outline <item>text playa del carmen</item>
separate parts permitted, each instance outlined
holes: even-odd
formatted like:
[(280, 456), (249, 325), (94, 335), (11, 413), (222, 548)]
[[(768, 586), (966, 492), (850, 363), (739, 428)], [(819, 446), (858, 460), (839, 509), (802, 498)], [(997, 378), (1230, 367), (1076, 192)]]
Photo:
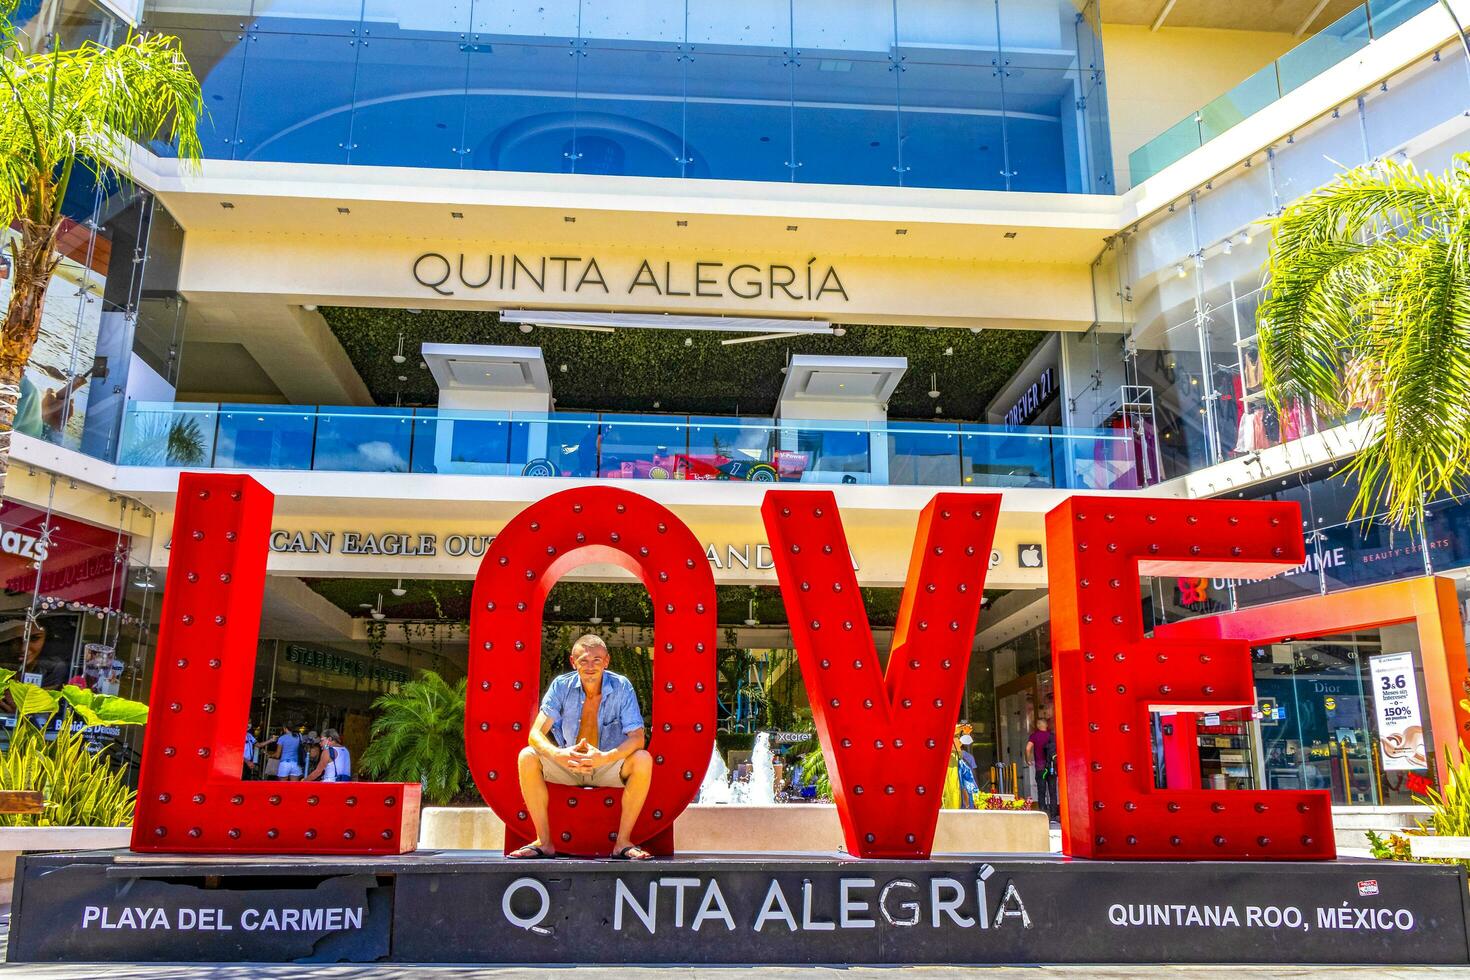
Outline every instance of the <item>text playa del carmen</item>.
[(245, 931), (314, 932), (362, 929), (364, 907), (316, 907), (246, 908), (233, 917), (220, 908), (184, 908), (172, 909), (156, 906), (126, 906), (120, 907), (89, 905), (83, 908), (82, 929), (183, 930), (228, 932), (237, 929)]

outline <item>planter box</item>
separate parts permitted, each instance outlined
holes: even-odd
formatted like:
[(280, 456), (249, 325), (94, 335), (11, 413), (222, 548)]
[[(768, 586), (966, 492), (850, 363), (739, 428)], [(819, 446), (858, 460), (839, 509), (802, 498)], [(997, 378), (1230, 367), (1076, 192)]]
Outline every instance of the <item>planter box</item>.
[(1416, 858), (1449, 859), (1470, 859), (1470, 837), (1456, 836), (1451, 837), (1437, 836), (1410, 836), (1410, 853)]
[[(680, 851), (766, 853), (800, 851), (832, 853), (843, 849), (843, 835), (834, 804), (801, 804), (753, 806), (695, 804), (686, 809), (675, 822), (675, 845)], [(934, 853), (1049, 853), (1049, 819), (1040, 811), (941, 810), (935, 836)], [(503, 846), (504, 825), (489, 807), (454, 808), (428, 807), (423, 810), (419, 846), (424, 849), (500, 850)]]
[(131, 835), (131, 827), (104, 828), (90, 827), (0, 827), (0, 904), (9, 904), (11, 900), (16, 858), (22, 852), (92, 850), (128, 847)]

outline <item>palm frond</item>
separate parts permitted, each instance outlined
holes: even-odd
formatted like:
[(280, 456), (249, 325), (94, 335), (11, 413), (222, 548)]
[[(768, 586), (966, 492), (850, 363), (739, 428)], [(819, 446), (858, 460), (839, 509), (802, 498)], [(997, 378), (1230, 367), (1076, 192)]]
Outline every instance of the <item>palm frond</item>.
[(1399, 526), (1422, 526), (1425, 500), (1437, 494), (1462, 492), (1470, 465), (1470, 161), (1461, 157), (1445, 176), (1418, 172), (1411, 165), (1385, 161), (1349, 171), (1327, 186), (1289, 206), (1273, 224), (1268, 294), (1256, 313), (1268, 396), (1283, 410), (1295, 399), (1309, 399), (1328, 415), (1341, 415), (1353, 400), (1343, 378), (1350, 373), (1373, 379), (1383, 414), (1348, 470), (1360, 479), (1354, 517), (1384, 512)]

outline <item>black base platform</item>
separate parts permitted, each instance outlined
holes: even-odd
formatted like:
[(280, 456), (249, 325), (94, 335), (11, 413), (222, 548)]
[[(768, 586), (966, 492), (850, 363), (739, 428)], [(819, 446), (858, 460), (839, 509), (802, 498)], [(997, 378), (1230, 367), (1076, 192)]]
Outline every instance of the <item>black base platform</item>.
[(17, 869), (8, 955), (10, 961), (370, 962), (524, 964), (799, 964), (1288, 963), (1470, 964), (1466, 877), (1460, 867), (1343, 860), (1325, 863), (1138, 863), (1071, 861), (1051, 856), (997, 855), (927, 862), (861, 861), (838, 855), (688, 855), (645, 863), (569, 860), (513, 862), (485, 852), (425, 852), (394, 858), (162, 858), (117, 852), (22, 856)]

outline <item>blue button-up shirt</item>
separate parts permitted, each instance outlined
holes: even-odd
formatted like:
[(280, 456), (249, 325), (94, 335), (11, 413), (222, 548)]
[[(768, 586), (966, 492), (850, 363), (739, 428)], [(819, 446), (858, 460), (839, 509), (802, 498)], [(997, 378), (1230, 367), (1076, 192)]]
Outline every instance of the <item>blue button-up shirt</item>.
[[(627, 735), (644, 729), (644, 722), (634, 686), (625, 676), (607, 670), (602, 674), (601, 701), (598, 711), (598, 733), (596, 749), (610, 751), (621, 745)], [(557, 676), (551, 683), (540, 705), (540, 710), (552, 723), (551, 735), (558, 746), (569, 747), (576, 744), (586, 697), (579, 674), (574, 671)]]

